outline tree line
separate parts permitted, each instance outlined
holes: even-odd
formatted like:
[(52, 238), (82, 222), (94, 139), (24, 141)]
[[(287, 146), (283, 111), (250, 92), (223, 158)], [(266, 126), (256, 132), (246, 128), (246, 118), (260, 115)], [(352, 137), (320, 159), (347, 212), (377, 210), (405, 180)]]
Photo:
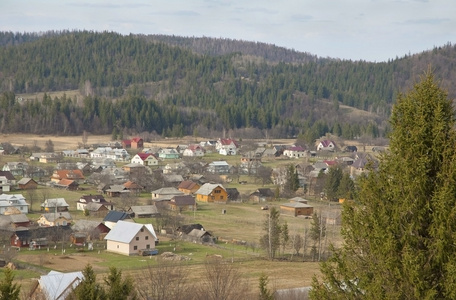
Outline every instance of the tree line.
[[(390, 114), (393, 101), (400, 90), (414, 82), (414, 74), (431, 62), (435, 62), (438, 71), (453, 74), (448, 68), (456, 57), (454, 49), (451, 45), (414, 57), (406, 57), (382, 63), (356, 62), (314, 58), (305, 60), (300, 53), (281, 51), (291, 57), (302, 57), (295, 62), (282, 62), (268, 57), (279, 50), (273, 46), (258, 44), (254, 47), (246, 42), (244, 49), (240, 42), (221, 40), (200, 40), (190, 43), (193, 39), (134, 35), (124, 36), (113, 32), (63, 31), (44, 34), (14, 34), (6, 32), (0, 33), (0, 62), (2, 69), (0, 92), (26, 93), (73, 90), (79, 89), (82, 95), (95, 98), (97, 102), (127, 101), (141, 97), (161, 108), (166, 120), (151, 120), (154, 115), (141, 115), (141, 110), (133, 114), (131, 118), (123, 117), (118, 127), (152, 131), (167, 135), (190, 134), (198, 126), (213, 129), (257, 128), (261, 130), (280, 129), (281, 134), (291, 136), (311, 132), (320, 136), (328, 132), (335, 132), (346, 138), (350, 136), (359, 137), (357, 127), (371, 135), (385, 136), (388, 130), (386, 120)], [(59, 133), (64, 134), (69, 130), (79, 134), (83, 126), (98, 128), (98, 120), (80, 119), (75, 112), (68, 120), (68, 105), (64, 104), (66, 120), (76, 129), (66, 129)], [(345, 114), (342, 105), (374, 113), (368, 118)], [(111, 132), (114, 128), (105, 117), (100, 115), (103, 132)], [(318, 130), (318, 122), (324, 122), (324, 130)], [(34, 112), (26, 113), (23, 108), (24, 117), (30, 117)], [(8, 121), (19, 116), (8, 115)], [(171, 124), (165, 121), (174, 117)], [(207, 54), (196, 53), (196, 49)], [(5, 123), (4, 114), (0, 122)], [(55, 128), (44, 128), (51, 131)]]

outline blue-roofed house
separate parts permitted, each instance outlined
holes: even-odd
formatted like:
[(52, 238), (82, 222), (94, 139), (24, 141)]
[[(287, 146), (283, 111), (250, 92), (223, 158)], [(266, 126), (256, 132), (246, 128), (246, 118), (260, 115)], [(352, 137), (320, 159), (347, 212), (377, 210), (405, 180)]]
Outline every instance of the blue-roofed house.
[(144, 224), (122, 221), (118, 221), (116, 226), (108, 233), (104, 239), (107, 241), (107, 251), (130, 256), (140, 254), (144, 251), (148, 252), (155, 248), (155, 244), (158, 240), (153, 227), (152, 224)]
[(123, 212), (111, 210), (108, 213), (103, 220), (103, 222), (108, 228), (113, 229), (118, 222), (121, 221), (127, 220), (131, 220), (130, 214)]

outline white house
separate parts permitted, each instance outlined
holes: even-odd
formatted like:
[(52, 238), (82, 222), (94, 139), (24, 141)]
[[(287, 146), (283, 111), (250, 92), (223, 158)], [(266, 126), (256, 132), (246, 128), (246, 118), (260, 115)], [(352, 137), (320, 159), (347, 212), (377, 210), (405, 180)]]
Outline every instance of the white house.
[(324, 140), (320, 141), (317, 147), (317, 150), (320, 151), (334, 151), (335, 149), (335, 145), (333, 141), (327, 140)]
[(29, 205), (26, 201), (22, 194), (1, 194), (0, 197), (0, 214), (4, 214), (7, 209), (11, 207), (13, 207), (17, 209), (22, 213), (24, 214), (28, 214), (28, 209)]
[(188, 145), (190, 146), (183, 151), (183, 156), (190, 157), (203, 157), (205, 154), (203, 148), (199, 145)]
[(237, 153), (237, 151), (238, 145), (236, 141), (232, 139), (219, 139), (217, 142), (216, 146), (216, 150), (218, 150), (219, 154), (224, 155), (236, 155)]
[(131, 158), (131, 163), (135, 163), (147, 166), (154, 166), (158, 165), (158, 160), (153, 154), (149, 153), (139, 153), (135, 155), (134, 155), (132, 159)]
[(123, 149), (114, 149), (107, 154), (106, 157), (109, 158), (110, 158), (116, 161), (129, 161), (131, 156), (130, 155), (127, 151), (128, 150), (121, 148)]
[(142, 224), (123, 221), (118, 221), (115, 227), (108, 233), (104, 239), (107, 241), (107, 251), (130, 256), (133, 255), (138, 255), (144, 250), (149, 251), (155, 248), (155, 244), (158, 240), (153, 227), (152, 224)]
[(305, 149), (299, 146), (293, 146), (295, 147), (291, 147), (284, 150), (283, 155), (292, 158), (300, 158), (306, 156), (306, 154)]

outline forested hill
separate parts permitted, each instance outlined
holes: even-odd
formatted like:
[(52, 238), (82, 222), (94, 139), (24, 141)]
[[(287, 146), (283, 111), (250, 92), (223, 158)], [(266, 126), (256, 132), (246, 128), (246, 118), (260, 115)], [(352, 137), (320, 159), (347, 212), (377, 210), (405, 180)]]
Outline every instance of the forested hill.
[[(166, 137), (243, 128), (252, 128), (279, 137), (301, 135), (309, 142), (328, 132), (348, 138), (365, 135), (373, 137), (385, 134), (390, 110), (398, 92), (408, 88), (431, 66), (435, 74), (454, 99), (456, 88), (448, 83), (455, 80), (454, 63), (456, 59), (456, 48), (450, 44), (427, 52), (406, 56), (382, 63), (322, 59), (315, 56), (266, 44), (222, 39), (198, 38), (152, 35), (122, 35), (110, 32), (64, 32), (14, 34), (9, 32), (0, 32), (0, 107), (0, 131), (63, 134), (79, 134), (84, 130), (94, 133), (155, 132)], [(21, 102), (16, 95), (64, 90), (79, 90), (85, 98), (81, 101), (67, 97), (51, 98), (47, 95), (34, 101)]]

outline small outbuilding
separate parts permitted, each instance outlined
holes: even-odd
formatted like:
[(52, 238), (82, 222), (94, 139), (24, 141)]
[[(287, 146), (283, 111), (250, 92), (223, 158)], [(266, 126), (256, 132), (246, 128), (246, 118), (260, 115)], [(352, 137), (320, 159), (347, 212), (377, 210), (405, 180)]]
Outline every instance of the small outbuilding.
[(313, 212), (313, 207), (307, 204), (305, 204), (298, 202), (291, 202), (289, 203), (285, 203), (280, 205), (280, 212), (283, 214), (292, 215), (296, 217), (297, 216), (312, 216)]

